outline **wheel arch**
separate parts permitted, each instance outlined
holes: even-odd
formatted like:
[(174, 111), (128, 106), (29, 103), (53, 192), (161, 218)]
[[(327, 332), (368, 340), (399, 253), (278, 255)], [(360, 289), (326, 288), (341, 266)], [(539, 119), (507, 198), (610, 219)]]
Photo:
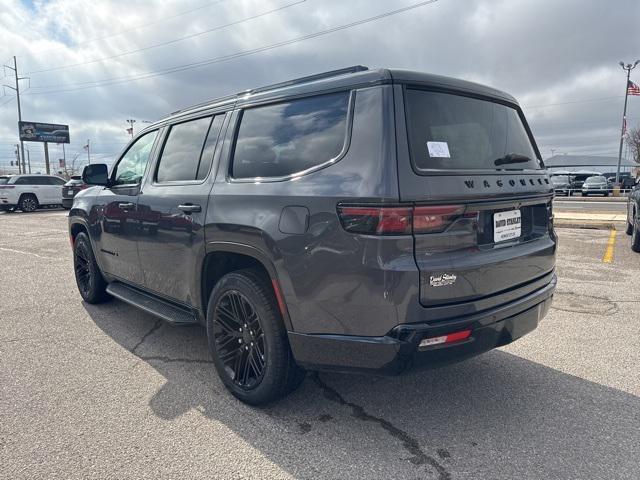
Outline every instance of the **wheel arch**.
[(260, 272), (271, 285), (284, 321), (287, 330), (292, 330), (291, 322), (275, 267), (270, 258), (258, 248), (233, 242), (211, 242), (206, 245), (206, 253), (202, 263), (200, 282), (201, 290), (201, 309), (206, 318), (207, 305), (210, 295), (218, 280), (228, 273), (247, 268), (253, 268)]

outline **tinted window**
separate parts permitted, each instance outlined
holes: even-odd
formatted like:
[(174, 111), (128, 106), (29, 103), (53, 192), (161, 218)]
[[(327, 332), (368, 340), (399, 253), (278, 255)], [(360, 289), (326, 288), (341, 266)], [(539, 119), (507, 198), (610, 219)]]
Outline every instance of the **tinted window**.
[(7, 183), (9, 179), (9, 177), (0, 177), (0, 185), (3, 185)]
[(535, 152), (520, 117), (515, 109), (498, 103), (451, 94), (408, 89), (406, 95), (407, 120), (412, 161), (418, 169), (495, 169), (499, 168), (516, 169), (538, 169), (542, 167), (541, 162), (537, 160)]
[(64, 185), (66, 181), (62, 179), (57, 177), (43, 177), (44, 183), (48, 185)]
[(41, 185), (42, 183), (40, 178), (38, 177), (18, 177), (14, 182), (15, 185)]
[(290, 102), (247, 109), (243, 113), (237, 137), (233, 159), (232, 174), (234, 178), (272, 177), (286, 176), (322, 164), (339, 155), (345, 142), (349, 96), (348, 92), (337, 93), (296, 100)]
[(158, 182), (193, 180), (206, 178), (213, 157), (213, 153), (224, 115), (217, 115), (212, 123), (211, 117), (203, 118), (174, 125), (170, 129), (159, 163), (156, 176)]
[(113, 185), (134, 184), (140, 183), (146, 167), (157, 134), (157, 130), (146, 134), (139, 138), (127, 151), (116, 166), (113, 174)]

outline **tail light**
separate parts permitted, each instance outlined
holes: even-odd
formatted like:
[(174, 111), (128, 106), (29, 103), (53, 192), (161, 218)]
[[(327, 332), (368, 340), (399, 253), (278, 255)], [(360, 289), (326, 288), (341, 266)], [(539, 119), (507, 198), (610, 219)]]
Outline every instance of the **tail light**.
[(466, 211), (465, 206), (457, 205), (447, 205), (443, 206), (409, 206), (405, 207), (367, 206), (338, 206), (338, 213), (344, 229), (352, 233), (375, 235), (392, 235), (432, 233), (439, 233), (444, 231), (455, 221), (460, 218), (478, 218), (478, 211)]

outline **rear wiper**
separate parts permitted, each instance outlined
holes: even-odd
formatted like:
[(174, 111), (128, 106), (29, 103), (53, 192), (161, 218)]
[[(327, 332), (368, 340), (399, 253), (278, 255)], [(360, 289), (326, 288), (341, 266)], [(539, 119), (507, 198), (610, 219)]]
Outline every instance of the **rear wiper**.
[(531, 161), (531, 158), (523, 155), (517, 154), (508, 154), (504, 156), (495, 160), (494, 163), (497, 166), (501, 165), (519, 163), (523, 163)]

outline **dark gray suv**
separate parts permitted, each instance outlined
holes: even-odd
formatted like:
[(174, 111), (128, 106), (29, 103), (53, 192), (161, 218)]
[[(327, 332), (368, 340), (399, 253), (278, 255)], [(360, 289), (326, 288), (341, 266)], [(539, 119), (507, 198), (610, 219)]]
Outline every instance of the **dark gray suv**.
[(94, 186), (76, 194), (69, 218), (77, 284), (84, 300), (93, 304), (113, 296), (178, 325), (197, 323), (205, 324), (214, 365), (230, 392), (247, 403), (262, 404), (287, 394), (303, 380), (305, 369), (397, 373), (417, 365), (430, 366), (461, 360), (511, 342), (533, 330), (549, 309), (556, 282), (555, 267), (556, 238), (552, 219), (553, 189), (523, 114), (515, 99), (501, 91), (467, 82), (418, 72), (352, 67), (240, 93), (173, 113), (138, 133), (109, 172), (105, 165), (88, 165), (82, 179)]

